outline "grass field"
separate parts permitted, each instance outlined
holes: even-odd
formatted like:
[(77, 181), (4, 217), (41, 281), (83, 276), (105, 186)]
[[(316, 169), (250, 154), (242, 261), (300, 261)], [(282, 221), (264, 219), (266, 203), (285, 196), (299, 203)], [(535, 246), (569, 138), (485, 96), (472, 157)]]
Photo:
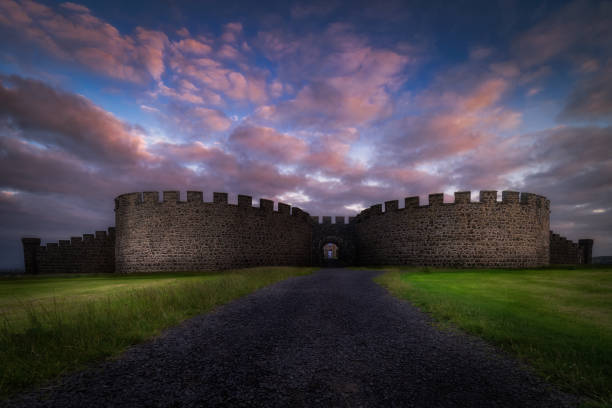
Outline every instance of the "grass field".
[(423, 268), (405, 268), (389, 267), (386, 273), (377, 277), (376, 281), (398, 297), (406, 299), (431, 315), (444, 327), (457, 327), (476, 335), (510, 352), (529, 364), (549, 381), (558, 384), (566, 391), (593, 399), (584, 406), (612, 406), (612, 268), (505, 270), (458, 270)]
[(195, 315), (206, 312), (217, 306), (289, 277), (309, 274), (316, 268), (278, 267), (262, 267), (215, 273), (53, 276), (0, 278), (0, 397), (5, 397), (89, 364), (118, 354), (129, 346), (153, 337), (163, 330)]

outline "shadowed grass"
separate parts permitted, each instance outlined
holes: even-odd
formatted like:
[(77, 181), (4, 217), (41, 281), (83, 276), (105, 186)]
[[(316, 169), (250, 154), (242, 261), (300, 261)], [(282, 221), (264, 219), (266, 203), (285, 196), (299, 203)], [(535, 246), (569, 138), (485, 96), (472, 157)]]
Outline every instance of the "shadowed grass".
[(559, 385), (566, 391), (591, 398), (591, 406), (612, 406), (612, 268), (505, 270), (458, 270), (423, 268), (392, 268), (383, 268), (388, 272), (375, 278), (376, 282), (384, 286), (395, 296), (409, 300), (416, 306), (429, 313), (441, 323), (449, 323), (499, 346), (529, 363), (546, 379)]
[(289, 277), (309, 274), (316, 268), (281, 267), (261, 267), (215, 273), (114, 275), (0, 278), (0, 396), (5, 397), (86, 365), (120, 353), (129, 346), (152, 338), (163, 330), (191, 317), (208, 311), (217, 306)]

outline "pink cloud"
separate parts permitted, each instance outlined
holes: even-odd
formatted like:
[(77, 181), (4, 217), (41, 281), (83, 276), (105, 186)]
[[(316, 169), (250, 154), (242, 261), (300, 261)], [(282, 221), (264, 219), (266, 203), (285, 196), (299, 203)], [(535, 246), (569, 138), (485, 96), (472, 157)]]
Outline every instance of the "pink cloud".
[(241, 58), (241, 56), (237, 49), (227, 44), (223, 44), (217, 52), (217, 56), (224, 59), (233, 60), (237, 60), (237, 59)]
[(13, 30), (15, 35), (34, 43), (48, 53), (58, 58), (76, 61), (94, 70), (119, 79), (137, 82), (142, 82), (148, 75), (158, 80), (164, 71), (163, 52), (167, 42), (166, 34), (137, 27), (133, 36), (123, 35), (113, 26), (92, 15), (86, 7), (73, 3), (62, 3), (60, 11), (32, 1), (19, 4), (11, 0), (5, 0), (0, 5), (0, 24)]
[(85, 6), (78, 4), (70, 2), (66, 2), (59, 5), (62, 7), (73, 11), (83, 13), (90, 13), (90, 9)]
[(201, 107), (196, 107), (190, 112), (191, 116), (195, 117), (204, 129), (208, 129), (212, 131), (222, 131), (226, 130), (231, 126), (231, 122), (224, 113), (218, 110), (205, 108)]
[(209, 45), (192, 38), (184, 38), (174, 45), (180, 52), (196, 55), (204, 55), (208, 54), (212, 52), (212, 47)]
[(276, 119), (305, 126), (319, 126), (334, 127), (362, 125), (387, 116), (392, 112), (392, 93), (398, 90), (405, 81), (405, 69), (416, 60), (396, 50), (379, 49), (369, 45), (366, 39), (353, 32), (351, 26), (344, 24), (331, 24), (322, 35), (311, 35), (300, 38), (293, 38), (289, 33), (277, 32), (259, 32), (258, 39), (260, 44), (271, 59), (279, 62), (294, 83), (297, 77), (306, 82), (297, 93), (294, 99), (279, 104), (275, 109)]
[(104, 160), (115, 161), (130, 161), (147, 157), (144, 147), (144, 140), (137, 130), (126, 124), (111, 114), (98, 107), (82, 96), (68, 93), (52, 88), (41, 82), (14, 76), (0, 76), (0, 96), (1, 116), (10, 119), (10, 123), (14, 123), (27, 139), (49, 146), (58, 148), (94, 161)]
[(238, 37), (242, 32), (243, 28), (242, 24), (238, 22), (229, 22), (224, 27), (224, 32), (221, 37), (222, 40), (226, 42), (236, 42)]
[(290, 163), (303, 158), (308, 153), (308, 146), (306, 142), (299, 138), (278, 132), (272, 128), (248, 126), (241, 126), (233, 131), (229, 139), (229, 143), (233, 145), (237, 150), (247, 155), (256, 157), (261, 160), (269, 160), (275, 162)]

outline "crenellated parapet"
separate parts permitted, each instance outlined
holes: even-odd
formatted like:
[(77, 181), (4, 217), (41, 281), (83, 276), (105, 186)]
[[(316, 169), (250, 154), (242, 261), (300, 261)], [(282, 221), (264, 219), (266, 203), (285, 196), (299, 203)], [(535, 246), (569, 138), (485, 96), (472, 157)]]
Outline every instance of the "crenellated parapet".
[(446, 202), (444, 193), (430, 194), (427, 203), (421, 203), (418, 195), (372, 205), (354, 217), (336, 216), (312, 216), (297, 207), (263, 198), (255, 206), (252, 196), (239, 194), (233, 198), (223, 192), (213, 192), (211, 201), (204, 201), (203, 191), (187, 191), (183, 200), (179, 191), (123, 193), (115, 198), (115, 227), (41, 246), (40, 238), (22, 238), (27, 273), (120, 272), (204, 271), (267, 265), (325, 265), (323, 246), (328, 243), (336, 243), (338, 259), (333, 264), (392, 265), (421, 265), (463, 267), (536, 267), (556, 263), (590, 263), (593, 241), (585, 238), (577, 244), (550, 232), (550, 201), (545, 197), (527, 192), (503, 191), (500, 198), (496, 190), (482, 190), (475, 201), (469, 191), (455, 192), (453, 199)]
[(392, 200), (384, 202), (384, 208), (382, 204), (374, 204), (360, 212), (356, 218), (356, 223), (365, 217), (397, 211), (432, 208), (430, 207), (461, 205), (469, 204), (478, 206), (489, 205), (518, 205), (527, 206), (540, 209), (549, 210), (550, 206), (549, 200), (545, 197), (531, 193), (521, 193), (514, 191), (503, 191), (501, 200), (497, 200), (498, 192), (491, 190), (485, 191), (480, 191), (478, 201), (471, 201), (471, 192), (467, 191), (459, 192), (454, 192), (454, 202), (444, 202), (444, 194), (441, 193), (429, 194), (427, 204), (421, 204), (419, 196), (406, 197), (404, 200), (404, 208), (399, 208), (399, 200)]
[(230, 203), (228, 197), (228, 193), (222, 192), (213, 192), (213, 202), (207, 202), (203, 200), (203, 191), (187, 191), (186, 197), (186, 201), (180, 200), (180, 191), (163, 191), (160, 196), (160, 192), (138, 192), (122, 194), (115, 198), (115, 212), (138, 207), (172, 208), (183, 205), (192, 208), (198, 207), (205, 208), (218, 207), (216, 208), (234, 207), (246, 210), (287, 215), (306, 220), (309, 219), (309, 214), (297, 207), (293, 207), (284, 203), (278, 202), (276, 211), (274, 208), (274, 201), (262, 198), (259, 201), (259, 206), (253, 206), (253, 200), (252, 196), (237, 194), (237, 204)]
[(580, 239), (577, 243), (550, 231), (550, 264), (588, 264), (592, 263), (592, 253), (593, 239)]
[(276, 204), (268, 199), (259, 199), (259, 206), (253, 206), (252, 196), (239, 194), (234, 203), (230, 203), (228, 193), (213, 192), (213, 202), (205, 202), (201, 191), (188, 191), (184, 202), (177, 191), (164, 191), (161, 195), (157, 192), (129, 193), (118, 196), (115, 201), (117, 238), (116, 251), (116, 268), (118, 272), (141, 272), (203, 270), (214, 270), (261, 265), (306, 265), (310, 263), (310, 250), (312, 231), (309, 213), (283, 203)]
[(400, 208), (398, 200), (387, 201), (383, 204), (374, 204), (357, 215), (355, 222), (355, 234), (360, 264), (405, 264), (441, 266), (514, 267), (540, 266), (548, 264), (549, 250), (549, 200), (536, 194), (511, 191), (503, 191), (499, 201), (497, 191), (480, 191), (478, 201), (471, 201), (471, 192), (455, 192), (453, 202), (444, 202), (444, 194), (430, 194), (428, 204), (421, 204), (418, 196), (404, 198), (404, 207)]
[(68, 240), (60, 240), (56, 243), (48, 243), (42, 247), (40, 238), (23, 238), (22, 242), (24, 249), (26, 273), (36, 274), (41, 273), (105, 273), (114, 272), (115, 262), (115, 227), (109, 227), (107, 231), (97, 231), (93, 234), (72, 237)]

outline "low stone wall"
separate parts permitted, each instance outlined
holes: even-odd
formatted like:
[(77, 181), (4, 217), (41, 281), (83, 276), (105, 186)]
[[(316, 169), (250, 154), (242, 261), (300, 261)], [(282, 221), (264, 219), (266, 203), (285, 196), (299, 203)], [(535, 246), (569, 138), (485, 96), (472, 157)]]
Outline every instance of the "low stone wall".
[(593, 240), (587, 239), (582, 239), (577, 243), (576, 243), (550, 231), (550, 264), (588, 264), (592, 263), (592, 252)]
[(98, 231), (94, 234), (85, 234), (81, 237), (73, 237), (69, 240), (61, 240), (57, 243), (49, 243), (45, 246), (40, 246), (41, 240), (38, 238), (22, 238), (24, 250), (25, 272), (30, 274), (69, 273), (112, 273), (115, 269), (115, 229), (111, 227), (106, 231)]

